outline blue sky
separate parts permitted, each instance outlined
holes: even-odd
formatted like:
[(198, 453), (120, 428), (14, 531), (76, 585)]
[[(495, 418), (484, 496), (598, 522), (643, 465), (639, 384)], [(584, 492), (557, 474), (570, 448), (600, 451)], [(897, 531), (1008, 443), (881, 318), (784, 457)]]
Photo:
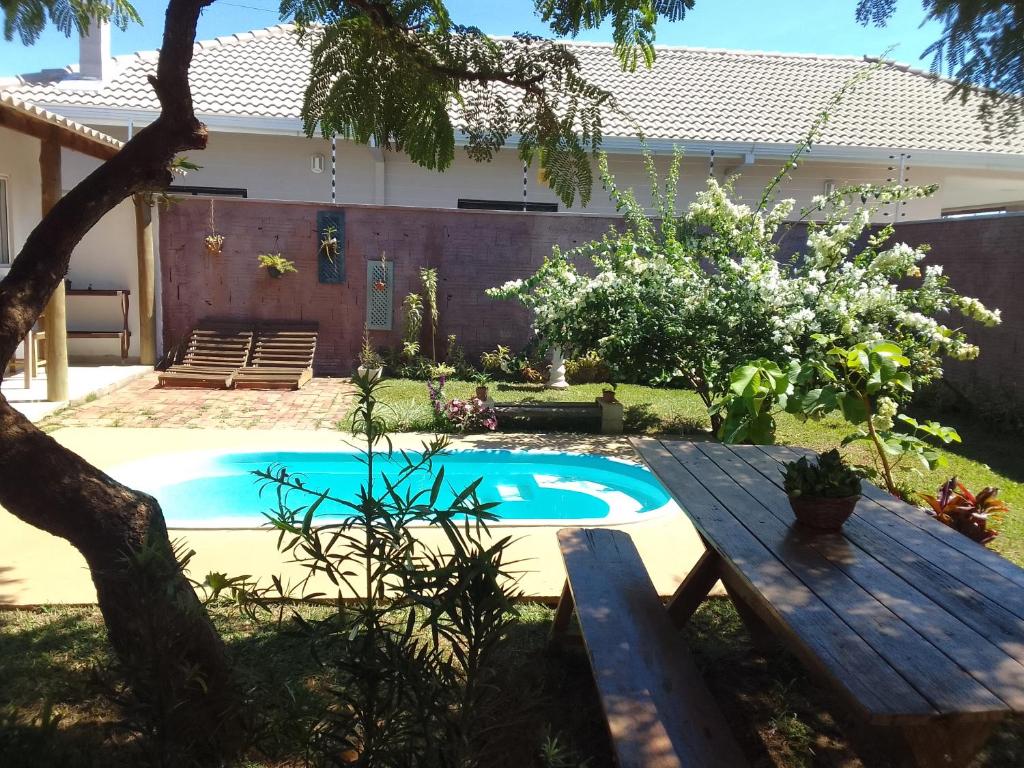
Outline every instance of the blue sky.
[[(920, 66), (929, 64), (918, 57), (940, 33), (936, 24), (920, 28), (923, 14), (919, 0), (900, 0), (897, 15), (886, 28), (861, 27), (854, 19), (855, 0), (774, 0), (768, 3), (751, 0), (697, 0), (695, 9), (680, 23), (659, 25), (657, 42), (665, 44), (831, 54), (878, 55), (891, 46), (897, 46), (891, 57)], [(491, 34), (507, 34), (518, 30), (543, 34), (546, 27), (532, 14), (532, 0), (449, 0), (448, 5), (457, 22), (475, 25)], [(26, 48), (17, 41), (0, 41), (0, 76), (66, 65), (77, 61), (77, 39), (68, 39), (49, 29), (36, 45)], [(199, 25), (199, 39), (273, 25), (278, 22), (277, 4), (272, 0), (218, 0), (203, 15)], [(131, 27), (123, 33), (114, 29), (112, 45), (114, 54), (159, 48), (165, 3), (160, 0), (135, 0), (145, 25)], [(602, 29), (581, 35), (581, 40), (609, 40), (610, 30)]]

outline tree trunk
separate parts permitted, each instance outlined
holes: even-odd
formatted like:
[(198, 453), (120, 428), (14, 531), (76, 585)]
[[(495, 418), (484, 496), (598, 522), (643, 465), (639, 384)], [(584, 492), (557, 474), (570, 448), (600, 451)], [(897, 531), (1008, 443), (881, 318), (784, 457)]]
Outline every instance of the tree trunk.
[[(126, 488), (36, 428), (0, 395), (0, 505), (23, 521), (69, 541), (81, 552), (89, 566), (112, 646), (122, 666), (155, 740), (154, 746), (165, 764), (213, 763), (237, 745), (234, 711), (237, 701), (223, 644), (177, 562), (159, 505), (152, 497)], [(213, 0), (169, 0), (157, 73), (149, 79), (161, 104), (161, 115), (55, 204), (29, 236), (0, 286), (0, 367), (4, 367), (67, 273), (71, 252), (100, 218), (132, 194), (166, 188), (172, 179), (171, 166), (178, 152), (206, 147), (206, 129), (194, 116), (188, 76), (199, 13)]]
[(120, 484), (36, 428), (0, 396), (0, 504), (26, 522), (69, 541), (84, 557), (89, 567), (111, 643), (122, 666), (158, 751), (164, 755), (215, 763), (224, 751), (238, 745), (233, 723), (236, 698), (223, 645), (176, 558), (157, 501)]

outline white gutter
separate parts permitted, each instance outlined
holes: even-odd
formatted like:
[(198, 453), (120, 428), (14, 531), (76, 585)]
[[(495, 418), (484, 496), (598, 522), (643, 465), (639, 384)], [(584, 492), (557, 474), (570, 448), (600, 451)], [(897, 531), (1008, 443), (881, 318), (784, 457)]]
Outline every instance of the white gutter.
[[(1024, 153), (1015, 153), (922, 149), (910, 147), (849, 147), (819, 144), (805, 157), (809, 160), (869, 164), (888, 164), (893, 154), (910, 153), (916, 166), (959, 168), (1001, 171), (1024, 171)], [(655, 154), (669, 154), (676, 146), (689, 156), (706, 157), (714, 150), (716, 157), (745, 159), (751, 154), (758, 158), (786, 158), (794, 151), (796, 145), (783, 143), (704, 141), (648, 138), (644, 145)], [(305, 137), (301, 119), (281, 117), (226, 116), (200, 113), (196, 115), (211, 131), (220, 132)], [(58, 112), (66, 118), (89, 125), (118, 126), (134, 125), (136, 129), (153, 121), (160, 113), (152, 110), (133, 110), (36, 103), (41, 106)], [(639, 154), (644, 146), (636, 137), (605, 136), (601, 148), (612, 154)], [(505, 146), (514, 147), (518, 144), (518, 137), (510, 136)], [(465, 136), (460, 134), (456, 136), (456, 144), (466, 144)]]

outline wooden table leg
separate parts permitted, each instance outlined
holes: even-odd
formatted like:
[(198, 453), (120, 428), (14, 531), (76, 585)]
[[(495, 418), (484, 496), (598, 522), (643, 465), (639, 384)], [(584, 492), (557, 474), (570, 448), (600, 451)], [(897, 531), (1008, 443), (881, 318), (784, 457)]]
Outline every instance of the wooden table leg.
[(129, 319), (129, 315), (130, 301), (129, 294), (127, 291), (121, 294), (122, 311), (123, 319), (123, 329), (121, 337), (121, 353), (122, 363), (126, 361), (128, 356), (130, 340)]
[(667, 604), (667, 610), (670, 619), (678, 629), (686, 624), (720, 578), (721, 556), (713, 549), (707, 548), (704, 553), (679, 586)]
[(31, 328), (27, 333), (23, 340), (24, 353), (23, 357), (24, 371), (24, 385), (26, 390), (30, 389), (35, 366), (34, 355), (35, 357), (35, 343), (33, 330)]
[(721, 568), (721, 579), (729, 597), (755, 645), (763, 651), (772, 651), (777, 649), (780, 641), (771, 628), (751, 606), (744, 597), (744, 590), (738, 577), (728, 566)]
[(568, 628), (570, 624), (575, 607), (569, 583), (566, 579), (554, 616), (549, 639), (549, 646), (558, 647), (566, 641)]

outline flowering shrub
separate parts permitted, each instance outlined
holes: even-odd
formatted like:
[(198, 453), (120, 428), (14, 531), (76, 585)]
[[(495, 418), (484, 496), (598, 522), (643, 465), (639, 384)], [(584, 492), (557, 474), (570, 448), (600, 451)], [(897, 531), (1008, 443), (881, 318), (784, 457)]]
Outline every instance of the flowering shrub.
[(466, 400), (455, 398), (447, 402), (445, 409), (445, 416), (456, 432), (462, 433), (489, 430), (494, 431), (498, 425), (494, 409), (486, 406), (482, 400), (474, 397)]
[[(979, 351), (958, 328), (948, 326), (936, 319), (951, 311), (990, 326), (1000, 322), (999, 313), (951, 289), (939, 266), (919, 267), (928, 249), (893, 241), (894, 227), (870, 228), (872, 216), (880, 208), (931, 195), (935, 187), (861, 185), (838, 188), (828, 196), (817, 196), (799, 218), (809, 221), (806, 248), (784, 264), (777, 261), (778, 243), (795, 204), (791, 199), (774, 202), (778, 186), (822, 132), (831, 111), (857, 83), (853, 79), (839, 91), (753, 207), (735, 199), (733, 179), (720, 183), (712, 177), (681, 214), (675, 210), (681, 153), (675, 152), (665, 184), (660, 186), (651, 155), (645, 154), (655, 213), (649, 217), (630, 190), (618, 189), (602, 156), (601, 176), (627, 227), (565, 253), (557, 248), (533, 276), (490, 289), (489, 296), (520, 301), (534, 312), (535, 332), (570, 356), (595, 352), (610, 368), (616, 380), (687, 384), (695, 390), (709, 408), (730, 389), (730, 371), (752, 360), (780, 361), (823, 356), (832, 347), (888, 340), (899, 346), (909, 361), (905, 369), (916, 386), (940, 377), (943, 358), (972, 359)], [(594, 269), (581, 273), (576, 264), (589, 261)]]
[[(631, 192), (617, 190), (603, 160), (604, 179), (627, 221), (627, 229), (565, 253), (556, 248), (535, 275), (488, 291), (494, 297), (518, 300), (533, 310), (536, 333), (571, 354), (597, 353), (619, 380), (686, 384), (699, 393), (709, 407), (729, 388), (729, 372), (751, 359), (786, 360), (824, 354), (832, 345), (845, 346), (887, 339), (898, 345), (910, 361), (906, 369), (916, 385), (940, 377), (943, 357), (967, 360), (979, 354), (961, 330), (946, 326), (936, 318), (952, 311), (988, 325), (999, 323), (999, 313), (951, 289), (939, 266), (919, 269), (928, 249), (892, 241), (893, 227), (867, 230), (876, 207), (931, 194), (932, 188), (866, 186), (840, 189), (828, 198), (817, 198), (803, 217), (821, 213), (823, 221), (810, 223), (806, 250), (785, 264), (777, 261), (777, 239), (794, 204), (785, 200), (768, 209), (734, 202), (732, 183), (710, 180), (683, 214), (674, 214), (679, 154), (675, 155), (664, 192), (654, 194), (658, 217), (648, 217)], [(575, 264), (588, 259), (594, 266), (593, 276), (580, 272)], [(816, 340), (825, 336), (833, 341), (825, 348)]]
[(428, 393), (434, 418), (434, 427), (440, 431), (465, 433), (489, 430), (494, 431), (497, 427), (497, 420), (495, 411), (478, 398), (462, 399), (457, 398), (447, 399), (444, 393), (446, 376), (442, 375), (436, 380), (430, 379), (427, 383)]

